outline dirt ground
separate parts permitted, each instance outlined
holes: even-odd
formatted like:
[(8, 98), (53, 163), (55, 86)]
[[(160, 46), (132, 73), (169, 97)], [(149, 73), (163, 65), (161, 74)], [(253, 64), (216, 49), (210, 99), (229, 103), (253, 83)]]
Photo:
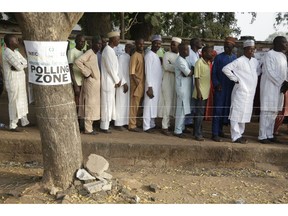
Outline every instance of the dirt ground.
[(49, 203), (53, 204), (62, 203), (84, 204), (101, 203), (121, 203), (123, 204), (130, 203), (185, 204), (202, 204), (211, 203), (228, 204), (232, 203), (241, 204), (249, 204), (288, 203), (288, 174), (285, 170), (281, 171), (248, 169), (214, 168), (197, 168), (190, 170), (143, 168), (116, 169), (110, 168), (109, 173), (113, 175), (111, 191), (89, 194), (83, 189), (82, 185), (73, 186), (66, 191), (60, 192), (56, 195), (50, 195), (48, 191), (41, 189), (40, 185), (43, 168), (36, 163), (28, 163), (22, 164), (14, 162), (0, 163), (0, 204), (23, 203), (40, 204)]

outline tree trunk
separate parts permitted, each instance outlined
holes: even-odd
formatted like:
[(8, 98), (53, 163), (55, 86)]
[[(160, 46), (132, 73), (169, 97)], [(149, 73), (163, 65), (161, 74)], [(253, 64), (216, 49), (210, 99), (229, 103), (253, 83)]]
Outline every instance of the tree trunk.
[[(145, 18), (146, 13), (138, 13), (137, 19), (138, 23), (134, 25), (130, 28), (130, 31), (131, 39), (134, 40), (140, 37), (147, 41), (150, 41), (150, 38), (153, 33), (153, 28), (152, 24), (146, 21)], [(130, 15), (133, 17), (135, 16), (135, 13), (134, 13)]]
[(106, 37), (108, 32), (110, 32), (112, 28), (111, 21), (111, 14), (109, 13), (101, 13), (97, 12), (99, 13), (85, 13), (83, 18), (84, 18), (81, 22), (81, 27), (83, 27), (85, 31), (85, 35), (94, 36), (98, 35), (102, 35), (105, 37)]
[(124, 40), (125, 38), (125, 25), (124, 16), (124, 12), (122, 12), (120, 13), (121, 19), (121, 39)]
[[(44, 170), (43, 181), (48, 187), (55, 186), (64, 189), (68, 188), (71, 184), (75, 175), (75, 171), (81, 167), (82, 163), (82, 151), (81, 140), (77, 118), (73, 92), (71, 84), (50, 86), (33, 85), (33, 91), (35, 99), (36, 115), (41, 137)], [(39, 41), (66, 41), (73, 28), (82, 15), (82, 13), (17, 13), (16, 18), (21, 28), (24, 40)]]

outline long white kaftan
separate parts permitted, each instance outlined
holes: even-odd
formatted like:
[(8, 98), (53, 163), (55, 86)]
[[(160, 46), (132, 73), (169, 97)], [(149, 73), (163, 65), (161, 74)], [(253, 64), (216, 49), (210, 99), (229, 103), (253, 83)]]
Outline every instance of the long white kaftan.
[(102, 55), (101, 64), (101, 117), (101, 121), (100, 128), (106, 130), (109, 128), (109, 122), (113, 119), (114, 121), (116, 116), (115, 113), (115, 84), (119, 83), (120, 80), (118, 76), (118, 60), (114, 50), (108, 45), (104, 48)]
[[(26, 76), (24, 70), (27, 66), (27, 60), (16, 50), (13, 51), (9, 48), (5, 48), (3, 55), (3, 69), (4, 81), (8, 95), (9, 105), (9, 113), (10, 123), (12, 121), (17, 123), (18, 119), (25, 117), (28, 113), (28, 105), (26, 87)], [(16, 125), (11, 126), (11, 123), (9, 128), (15, 128), (18, 126)], [(12, 66), (17, 70), (12, 70), (11, 67)]]
[(184, 124), (185, 119), (185, 115), (190, 114), (191, 112), (190, 104), (191, 98), (192, 93), (190, 92), (192, 91), (191, 87), (192, 77), (188, 77), (188, 75), (191, 71), (188, 64), (187, 60), (180, 56), (177, 57), (175, 64), (175, 85), (177, 101), (176, 104), (175, 127), (174, 133), (177, 134), (181, 134), (185, 127)]
[(163, 61), (163, 77), (160, 96), (159, 105), (158, 116), (161, 117), (165, 117), (174, 116), (175, 114), (176, 97), (175, 84), (175, 69), (174, 65), (176, 60), (178, 56), (179, 55), (170, 51), (164, 54)]
[(276, 112), (281, 111), (283, 107), (284, 97), (283, 93), (280, 93), (280, 89), (282, 84), (287, 78), (287, 59), (285, 55), (281, 52), (277, 52), (273, 50), (271, 50), (265, 54), (263, 61), (262, 72), (260, 87), (260, 99), (261, 111), (271, 111)]
[(243, 55), (237, 59), (225, 66), (222, 70), (225, 75), (231, 80), (235, 82), (240, 82), (236, 83), (232, 91), (231, 98), (231, 105), (230, 110), (229, 119), (236, 122), (243, 123), (250, 122), (253, 108), (253, 101), (257, 84), (258, 76), (257, 71), (258, 65), (258, 61), (254, 58), (249, 59)]
[[(149, 119), (156, 118), (157, 116), (157, 108), (161, 89), (162, 75), (162, 69), (160, 60), (157, 54), (150, 50), (149, 50), (145, 56), (145, 90), (144, 97), (143, 124), (143, 130), (147, 130), (152, 127), (150, 126), (145, 124), (145, 119)], [(148, 87), (152, 87), (154, 96), (151, 100), (147, 94)]]
[[(175, 79), (176, 81), (175, 86), (177, 97), (177, 107), (179, 106), (183, 106), (185, 116), (186, 115), (191, 113), (190, 104), (191, 94), (192, 96), (191, 81), (192, 77), (188, 77), (188, 75), (191, 71), (188, 64), (187, 60), (180, 56), (176, 59), (175, 66)], [(179, 115), (176, 111), (176, 117)], [(185, 76), (182, 75), (183, 72)]]
[[(121, 87), (116, 89), (116, 113), (115, 126), (119, 126), (128, 125), (129, 119), (129, 114), (130, 94), (130, 84), (129, 73), (130, 55), (126, 53), (123, 54), (118, 57), (119, 66), (119, 70), (118, 75), (121, 81)], [(126, 83), (128, 86), (128, 90), (125, 94), (123, 91), (123, 85)]]

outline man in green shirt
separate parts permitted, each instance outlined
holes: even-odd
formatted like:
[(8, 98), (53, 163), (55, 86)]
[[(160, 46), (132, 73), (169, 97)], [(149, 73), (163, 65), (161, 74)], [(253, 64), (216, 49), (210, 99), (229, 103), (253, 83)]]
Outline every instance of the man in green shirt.
[(210, 61), (212, 58), (212, 51), (213, 51), (212, 47), (206, 46), (202, 49), (202, 57), (196, 62), (194, 70), (195, 84), (192, 96), (195, 106), (194, 127), (194, 132), (196, 141), (204, 141), (204, 139), (202, 133), (202, 123), (204, 118), (204, 114), (205, 108), (209, 94), (210, 88)]

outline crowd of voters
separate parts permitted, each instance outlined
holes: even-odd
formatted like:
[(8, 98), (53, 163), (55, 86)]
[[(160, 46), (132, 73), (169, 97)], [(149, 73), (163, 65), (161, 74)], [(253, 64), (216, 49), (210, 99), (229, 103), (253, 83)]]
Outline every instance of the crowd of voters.
[[(281, 36), (274, 37), (273, 48), (259, 61), (254, 58), (255, 46), (255, 40), (247, 40), (243, 42), (244, 55), (238, 57), (232, 52), (237, 40), (232, 37), (227, 37), (224, 41), (224, 52), (217, 55), (211, 46), (202, 45), (201, 38), (192, 38), (189, 45), (182, 42), (180, 37), (172, 37), (170, 48), (162, 57), (157, 51), (161, 48), (162, 39), (160, 35), (153, 35), (151, 39), (151, 47), (144, 49), (144, 40), (140, 38), (136, 39), (134, 43), (125, 43), (125, 53), (117, 57), (115, 49), (119, 44), (121, 34), (115, 30), (107, 34), (109, 41), (99, 36), (93, 37), (90, 49), (83, 51), (86, 41), (84, 36), (79, 34), (75, 39), (76, 46), (68, 51), (68, 60), (79, 121), (80, 129), (84, 134), (98, 135), (94, 122), (100, 120), (100, 132), (111, 133), (111, 121), (116, 129), (150, 133), (154, 131), (156, 127), (155, 118), (162, 118), (161, 132), (168, 136), (173, 135), (183, 139), (192, 136), (198, 141), (204, 141), (202, 126), (205, 116), (211, 119), (212, 140), (220, 142), (227, 136), (223, 131), (223, 126), (230, 125), (231, 142), (244, 144), (248, 142), (243, 135), (246, 123), (250, 122), (253, 111), (253, 105), (258, 79), (261, 75), (260, 88), (260, 95), (259, 142), (266, 144), (280, 142), (275, 136), (284, 118), (287, 114), (285, 103), (288, 103), (285, 96), (288, 89), (287, 72), (287, 58), (288, 44), (286, 38)], [(3, 74), (9, 101), (9, 114), (10, 120), (9, 127), (10, 131), (21, 131), (17, 125), (20, 118), (22, 127), (30, 124), (27, 118), (28, 110), (25, 75), (24, 69), (27, 65), (27, 60), (17, 51), (18, 41), (14, 35), (7, 34), (4, 39), (6, 46), (3, 55)], [(136, 125), (139, 119), (143, 120), (141, 129)], [(193, 125), (193, 130), (187, 129)]]

